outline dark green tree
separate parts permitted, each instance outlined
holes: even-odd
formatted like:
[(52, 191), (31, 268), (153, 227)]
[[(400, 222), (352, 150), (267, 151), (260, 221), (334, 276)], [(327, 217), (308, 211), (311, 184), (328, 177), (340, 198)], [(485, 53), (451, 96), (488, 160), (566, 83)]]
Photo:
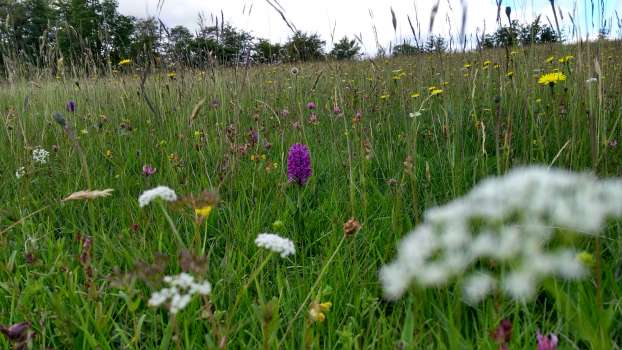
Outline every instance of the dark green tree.
[(356, 57), (360, 56), (360, 52), (361, 48), (360, 47), (355, 40), (350, 40), (346, 37), (343, 37), (340, 41), (336, 43), (330, 53), (330, 55), (338, 60), (343, 60), (356, 58)]
[(309, 34), (298, 31), (285, 43), (284, 48), (287, 55), (286, 59), (292, 62), (301, 61), (307, 61), (318, 60), (325, 57), (324, 51), (325, 41), (321, 40), (318, 34)]

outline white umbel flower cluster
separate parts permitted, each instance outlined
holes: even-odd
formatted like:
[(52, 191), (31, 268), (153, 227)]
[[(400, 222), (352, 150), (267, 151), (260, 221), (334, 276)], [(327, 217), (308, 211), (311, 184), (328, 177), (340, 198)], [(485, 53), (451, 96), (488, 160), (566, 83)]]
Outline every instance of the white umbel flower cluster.
[(158, 187), (148, 190), (142, 193), (138, 198), (139, 204), (141, 208), (147, 206), (151, 202), (156, 199), (161, 199), (169, 202), (173, 202), (177, 200), (177, 196), (174, 190), (168, 187), (164, 186), (158, 186)]
[(268, 233), (261, 233), (256, 237), (255, 244), (259, 247), (261, 247), (272, 251), (279, 254), (283, 258), (295, 254), (295, 248), (294, 243), (290, 240), (279, 236), (279, 235)]
[[(576, 251), (551, 240), (555, 233), (571, 232), (583, 235), (594, 235), (600, 231), (608, 219), (622, 216), (622, 180), (616, 179), (600, 180), (590, 174), (548, 169), (543, 167), (517, 168), (503, 177), (495, 177), (484, 180), (465, 196), (454, 200), (446, 205), (428, 210), (424, 216), (424, 221), (405, 237), (399, 245), (397, 258), (380, 270), (380, 278), (387, 298), (394, 299), (401, 297), (413, 281), (423, 287), (442, 285), (459, 276), (464, 276), (463, 295), (466, 302), (476, 304), (498, 288), (515, 299), (524, 300), (534, 295), (540, 282), (547, 277), (559, 277), (568, 279), (581, 278), (587, 271), (576, 257)], [(477, 272), (472, 268), (477, 262), (479, 266)], [(495, 262), (496, 267), (491, 267), (490, 261)]]
[(196, 282), (193, 276), (187, 273), (183, 273), (173, 276), (165, 276), (163, 280), (169, 287), (164, 288), (156, 292), (152, 293), (150, 300), (148, 302), (149, 306), (154, 307), (158, 307), (165, 304), (171, 314), (175, 314), (184, 309), (190, 302), (194, 295), (209, 295), (211, 292), (211, 285), (208, 281)]
[(32, 152), (32, 158), (35, 163), (44, 164), (46, 164), (48, 160), (49, 152), (41, 147), (36, 147)]

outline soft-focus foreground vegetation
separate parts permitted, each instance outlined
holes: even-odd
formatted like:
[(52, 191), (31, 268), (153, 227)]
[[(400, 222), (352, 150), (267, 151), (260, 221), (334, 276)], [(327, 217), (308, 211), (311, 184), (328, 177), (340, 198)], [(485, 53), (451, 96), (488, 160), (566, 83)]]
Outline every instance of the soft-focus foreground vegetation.
[[(570, 46), (555, 45), (350, 62), (329, 62), (200, 71), (152, 72), (145, 74), (130, 62), (110, 77), (23, 81), (4, 85), (0, 94), (1, 131), (0, 166), (3, 185), (0, 200), (0, 325), (13, 326), (0, 341), (0, 347), (69, 348), (297, 348), (305, 347), (361, 349), (426, 348), (537, 348), (537, 332), (557, 334), (560, 349), (611, 349), (622, 342), (622, 227), (614, 220), (597, 239), (572, 241), (591, 274), (581, 281), (547, 281), (535, 298), (521, 303), (499, 294), (473, 306), (462, 302), (460, 282), (426, 289), (415, 286), (398, 301), (386, 301), (378, 277), (379, 269), (395, 257), (398, 240), (423, 220), (423, 211), (462, 196), (484, 177), (503, 174), (515, 166), (533, 164), (592, 172), (599, 177), (621, 176), (621, 165), (622, 71), (620, 42), (606, 41)], [(197, 292), (182, 310), (147, 305), (153, 293), (164, 287), (163, 276), (184, 272), (211, 284), (211, 291)], [(287, 150), (295, 143), (308, 145), (313, 173), (305, 184), (288, 181)], [(283, 258), (254, 244), (258, 233), (273, 232), (294, 241), (296, 253)], [(174, 203), (159, 200), (139, 208), (138, 195), (161, 184), (174, 189), (180, 199)], [(75, 191), (114, 189), (100, 198), (60, 201)]]

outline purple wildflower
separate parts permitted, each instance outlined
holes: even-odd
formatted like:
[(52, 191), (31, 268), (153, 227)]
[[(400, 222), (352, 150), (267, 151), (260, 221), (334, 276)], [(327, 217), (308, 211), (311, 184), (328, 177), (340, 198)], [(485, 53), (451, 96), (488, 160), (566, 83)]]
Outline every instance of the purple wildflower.
[(74, 113), (76, 109), (76, 102), (72, 100), (69, 100), (66, 105), (66, 108), (68, 112)]
[(303, 144), (294, 144), (289, 149), (287, 162), (288, 178), (289, 182), (294, 182), (301, 186), (305, 185), (312, 173), (310, 154), (307, 146)]
[(547, 336), (543, 335), (538, 331), (537, 336), (537, 350), (556, 350), (558, 345), (558, 337), (553, 333), (552, 333)]
[(142, 171), (144, 176), (148, 177), (156, 173), (157, 169), (148, 164), (147, 164), (143, 166)]
[(339, 106), (335, 105), (333, 109), (333, 111), (335, 115), (339, 115), (342, 114), (342, 110)]
[(316, 109), (317, 106), (316, 105), (314, 102), (308, 102), (307, 107), (309, 110), (313, 110)]
[(504, 319), (500, 321), (500, 322), (497, 328), (491, 333), (491, 337), (499, 346), (499, 350), (504, 350), (508, 349), (508, 343), (510, 342), (512, 334), (512, 323), (509, 319)]

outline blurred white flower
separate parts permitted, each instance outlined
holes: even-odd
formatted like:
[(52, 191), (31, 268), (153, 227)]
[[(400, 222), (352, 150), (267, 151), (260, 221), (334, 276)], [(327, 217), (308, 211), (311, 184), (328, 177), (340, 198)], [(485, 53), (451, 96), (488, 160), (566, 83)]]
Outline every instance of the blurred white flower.
[[(533, 296), (542, 280), (549, 277), (572, 279), (584, 277), (587, 271), (576, 257), (576, 250), (551, 241), (554, 235), (570, 232), (585, 235), (593, 235), (601, 230), (607, 219), (622, 216), (622, 179), (600, 180), (590, 174), (579, 174), (561, 170), (552, 170), (542, 167), (532, 167), (513, 170), (504, 176), (485, 179), (464, 197), (456, 199), (441, 207), (429, 209), (424, 216), (424, 221), (405, 237), (399, 245), (396, 260), (380, 269), (380, 278), (387, 298), (400, 298), (414, 281), (422, 287), (442, 285), (459, 276), (465, 275), (464, 296), (467, 302), (473, 303), (482, 299), (498, 287), (512, 297), (518, 299), (527, 299)], [(491, 260), (504, 268), (493, 271), (483, 271), (473, 272), (470, 268), (478, 262)]]
[(269, 233), (261, 233), (256, 237), (255, 244), (259, 247), (261, 247), (272, 251), (279, 254), (283, 258), (295, 254), (295, 247), (293, 242), (289, 239), (283, 238), (278, 235)]
[(48, 151), (40, 147), (36, 147), (32, 152), (32, 158), (34, 162), (41, 164), (46, 164), (48, 159), (49, 153)]
[(491, 293), (494, 289), (496, 285), (496, 281), (494, 277), (489, 274), (485, 272), (476, 272), (469, 276), (464, 283), (464, 297), (466, 302), (470, 304), (476, 304), (482, 300)]
[(588, 84), (591, 84), (596, 82), (599, 80), (595, 77), (593, 77), (586, 80), (587, 85)]
[(21, 179), (25, 174), (26, 172), (25, 167), (22, 166), (16, 170), (15, 175), (17, 179)]
[(193, 276), (187, 273), (183, 273), (173, 276), (165, 276), (163, 280), (169, 287), (167, 287), (153, 293), (148, 301), (148, 305), (152, 307), (166, 306), (171, 314), (175, 314), (184, 309), (190, 302), (194, 295), (209, 295), (211, 292), (211, 285), (208, 281), (196, 282)]
[(158, 187), (148, 190), (142, 193), (138, 198), (139, 204), (141, 208), (146, 206), (152, 201), (158, 198), (162, 199), (169, 202), (173, 202), (177, 200), (177, 196), (174, 190), (170, 189), (169, 187), (163, 186), (158, 186)]

